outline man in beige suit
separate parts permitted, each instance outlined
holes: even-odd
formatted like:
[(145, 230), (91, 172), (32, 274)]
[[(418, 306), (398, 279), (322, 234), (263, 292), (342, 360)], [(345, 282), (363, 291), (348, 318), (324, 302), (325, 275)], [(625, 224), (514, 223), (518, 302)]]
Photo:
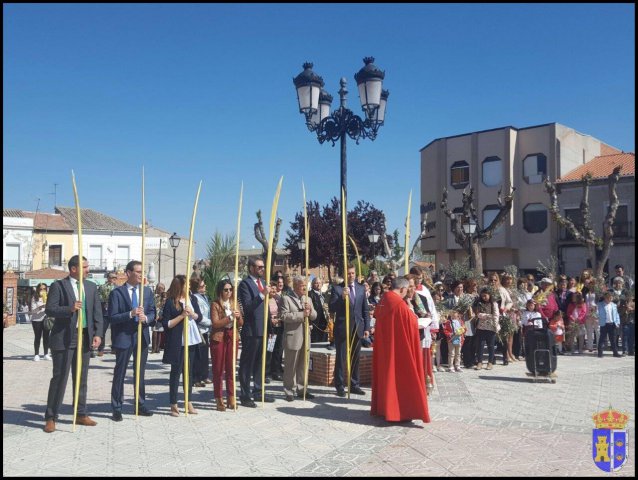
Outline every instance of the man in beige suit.
[[(282, 297), (282, 302), (279, 313), (279, 317), (284, 324), (284, 361), (283, 384), (286, 400), (290, 402), (294, 400), (295, 389), (298, 397), (303, 398), (304, 372), (305, 363), (304, 358), (306, 348), (305, 335), (306, 322), (311, 322), (315, 320), (317, 315), (312, 302), (306, 294), (306, 283), (304, 278), (296, 275), (293, 279), (293, 292)], [(305, 397), (310, 399), (315, 397), (307, 391)]]

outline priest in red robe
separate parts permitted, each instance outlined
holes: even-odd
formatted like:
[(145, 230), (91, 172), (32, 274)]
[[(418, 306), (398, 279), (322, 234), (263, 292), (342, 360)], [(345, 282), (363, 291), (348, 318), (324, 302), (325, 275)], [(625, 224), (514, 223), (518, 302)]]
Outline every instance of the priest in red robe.
[(392, 289), (384, 294), (375, 309), (375, 339), (373, 353), (372, 395), (371, 414), (385, 417), (386, 421), (397, 422), (419, 419), (426, 423), (430, 422), (425, 384), (423, 359), (419, 336), (417, 318), (404, 301), (409, 283), (405, 278), (395, 278), (392, 284)]

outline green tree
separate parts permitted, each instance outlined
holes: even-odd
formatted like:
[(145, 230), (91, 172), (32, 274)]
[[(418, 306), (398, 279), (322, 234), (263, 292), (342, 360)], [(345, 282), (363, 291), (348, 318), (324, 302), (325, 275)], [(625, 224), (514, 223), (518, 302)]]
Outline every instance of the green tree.
[(235, 252), (236, 246), (235, 238), (234, 234), (224, 235), (216, 231), (207, 245), (207, 252), (206, 265), (202, 270), (202, 275), (207, 287), (207, 293), (211, 299), (215, 299), (215, 292), (218, 282), (226, 277), (230, 278), (234, 271)]

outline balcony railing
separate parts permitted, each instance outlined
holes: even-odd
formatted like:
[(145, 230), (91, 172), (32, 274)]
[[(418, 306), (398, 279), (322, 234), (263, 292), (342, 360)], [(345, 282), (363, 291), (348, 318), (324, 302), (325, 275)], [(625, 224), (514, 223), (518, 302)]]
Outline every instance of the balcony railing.
[(615, 222), (613, 226), (614, 233), (613, 237), (614, 239), (625, 238), (634, 238), (635, 236), (633, 222)]
[(89, 266), (89, 270), (92, 271), (102, 270), (106, 270), (107, 266), (106, 265), (106, 261), (102, 259), (93, 259), (89, 258), (88, 260)]
[[(616, 239), (628, 239), (635, 238), (635, 233), (634, 226), (633, 222), (615, 222), (613, 226), (614, 233), (613, 238)], [(574, 237), (568, 229), (560, 228), (560, 241), (575, 241)]]
[(31, 263), (22, 263), (18, 260), (2, 260), (3, 267), (3, 271), (6, 271), (10, 269), (15, 272), (26, 272), (31, 270)]

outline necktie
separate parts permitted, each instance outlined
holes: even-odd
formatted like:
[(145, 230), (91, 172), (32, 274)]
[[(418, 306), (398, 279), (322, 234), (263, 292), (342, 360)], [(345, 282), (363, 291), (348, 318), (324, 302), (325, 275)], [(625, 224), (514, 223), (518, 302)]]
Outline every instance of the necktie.
[(355, 291), (354, 284), (351, 284), (349, 288), (350, 290), (350, 302), (353, 303), (354, 303), (355, 299)]
[[(86, 312), (85, 297), (84, 290), (82, 290), (82, 328), (86, 328), (87, 324), (86, 316)], [(76, 284), (79, 296), (80, 288), (79, 280), (76, 280)]]
[(257, 278), (257, 283), (258, 289), (260, 293), (263, 293), (264, 289), (264, 288), (261, 282), (260, 278)]
[[(137, 290), (134, 286), (132, 289), (132, 305), (133, 309), (136, 309), (138, 307)], [(135, 321), (137, 324), (138, 319), (137, 315), (136, 317), (135, 315)]]

